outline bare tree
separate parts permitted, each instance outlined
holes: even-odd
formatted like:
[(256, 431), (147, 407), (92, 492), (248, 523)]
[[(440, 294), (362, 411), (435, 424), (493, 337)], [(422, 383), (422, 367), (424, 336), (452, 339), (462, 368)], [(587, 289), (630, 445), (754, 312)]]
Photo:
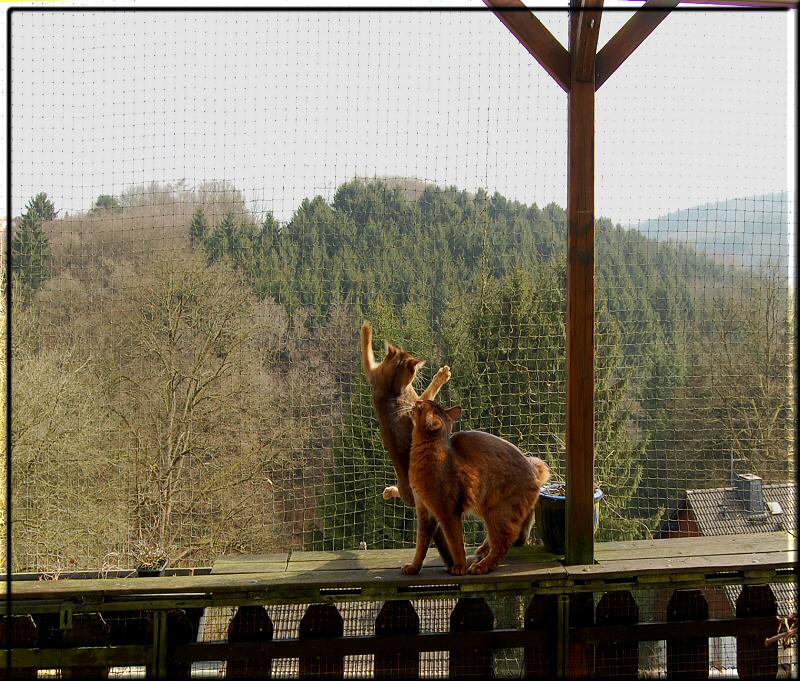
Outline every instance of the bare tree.
[(106, 359), (108, 374), (113, 382), (111, 408), (117, 418), (134, 479), (136, 540), (162, 547), (176, 560), (213, 555), (223, 550), (271, 543), (263, 534), (271, 519), (271, 482), (267, 472), (308, 436), (285, 402), (286, 378), (275, 369), (276, 357), (288, 322), (281, 307), (270, 301), (258, 302), (225, 265), (209, 267), (197, 257), (186, 257), (115, 279), (117, 323), (113, 346)]

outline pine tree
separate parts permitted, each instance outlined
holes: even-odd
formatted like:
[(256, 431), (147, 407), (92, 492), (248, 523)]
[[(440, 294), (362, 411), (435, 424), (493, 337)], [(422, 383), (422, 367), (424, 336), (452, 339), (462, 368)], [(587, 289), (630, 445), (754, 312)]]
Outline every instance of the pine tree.
[(11, 262), (12, 272), (16, 273), (25, 293), (31, 293), (39, 289), (49, 276), (50, 251), (49, 240), (43, 229), (43, 222), (52, 220), (57, 216), (53, 203), (48, 199), (46, 194), (42, 192), (29, 200), (24, 214), (20, 217), (12, 243)]
[(190, 244), (194, 248), (204, 245), (208, 235), (208, 222), (202, 207), (198, 207), (194, 213), (190, 225)]

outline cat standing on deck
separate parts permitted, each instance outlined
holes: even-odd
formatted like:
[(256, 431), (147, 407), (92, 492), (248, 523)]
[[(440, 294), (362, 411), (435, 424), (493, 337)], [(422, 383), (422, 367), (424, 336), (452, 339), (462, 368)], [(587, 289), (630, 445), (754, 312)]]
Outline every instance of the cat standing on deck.
[[(397, 476), (397, 485), (384, 488), (383, 497), (388, 499), (399, 496), (409, 507), (415, 504), (408, 477), (412, 427), (411, 411), (418, 398), (433, 399), (451, 376), (449, 367), (445, 366), (439, 369), (427, 389), (419, 397), (412, 385), (418, 370), (425, 362), (387, 341), (385, 358), (378, 364), (375, 360), (372, 344), (372, 327), (366, 320), (361, 327), (361, 344), (363, 367), (372, 390), (372, 401), (379, 423), (382, 441), (390, 456)], [(447, 544), (434, 519), (430, 519), (432, 526), (426, 529), (429, 541), (432, 536), (446, 566), (452, 565)]]
[[(464, 431), (451, 436), (452, 425), (461, 414), (461, 407), (454, 407), (446, 410), (431, 400), (419, 400), (413, 408), (411, 416), (413, 425), (409, 478), (415, 501), (418, 523), (416, 551), (412, 562), (402, 568), (403, 574), (417, 574), (422, 566), (430, 541), (431, 516), (435, 517), (444, 534), (453, 558), (452, 574), (482, 574), (495, 569), (512, 544), (521, 545), (527, 540), (533, 521), (533, 514), (541, 486), (550, 479), (550, 470), (546, 463), (537, 457), (527, 457), (511, 443), (488, 433), (477, 431)], [(472, 512), (484, 520), (488, 537), (476, 552), (476, 559), (468, 567), (464, 548), (463, 513)]]

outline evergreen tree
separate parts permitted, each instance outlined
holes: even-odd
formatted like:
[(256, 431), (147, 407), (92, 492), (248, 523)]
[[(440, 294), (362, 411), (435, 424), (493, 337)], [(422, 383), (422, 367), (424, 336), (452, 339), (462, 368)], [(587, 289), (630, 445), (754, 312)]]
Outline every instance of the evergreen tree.
[(116, 214), (123, 212), (123, 207), (114, 196), (104, 194), (99, 196), (96, 200), (94, 206), (89, 210), (90, 214), (97, 214), (105, 211)]
[(28, 294), (39, 289), (49, 276), (50, 252), (49, 240), (43, 228), (43, 222), (54, 219), (57, 213), (54, 206), (45, 193), (39, 193), (28, 202), (25, 213), (19, 218), (12, 244), (11, 260), (12, 270), (18, 276), (24, 292)]
[(190, 244), (194, 248), (204, 245), (208, 235), (208, 222), (202, 207), (198, 207), (193, 214), (190, 226)]

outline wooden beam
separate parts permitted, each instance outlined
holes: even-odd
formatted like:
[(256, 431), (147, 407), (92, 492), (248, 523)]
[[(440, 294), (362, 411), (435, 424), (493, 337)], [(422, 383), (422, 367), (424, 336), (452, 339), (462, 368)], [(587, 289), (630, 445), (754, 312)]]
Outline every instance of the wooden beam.
[(647, 0), (643, 6), (631, 17), (601, 49), (597, 54), (595, 66), (595, 89), (599, 88), (668, 15), (672, 9), (678, 5), (678, 0)]
[[(572, 565), (593, 563), (594, 429), (594, 318), (595, 292), (594, 267), (595, 232), (594, 217), (594, 137), (595, 87), (593, 70), (587, 81), (572, 80), (568, 98), (567, 291), (566, 361), (567, 365), (566, 400), (566, 563)], [(570, 50), (574, 60), (578, 48), (580, 11), (570, 12)], [(579, 11), (581, 0), (576, 0), (571, 6)]]
[(570, 55), (560, 42), (556, 39), (533, 13), (528, 10), (521, 0), (482, 0), (498, 18), (557, 83), (565, 91), (569, 92), (570, 76)]
[[(724, 6), (748, 8), (775, 9), (794, 9), (798, 8), (798, 0), (679, 0), (683, 4), (701, 4), (719, 6)], [(661, 3), (665, 5), (669, 3), (665, 2)]]
[(572, 80), (587, 81), (593, 80), (595, 71), (595, 62), (602, 10), (603, 0), (583, 0), (577, 19), (575, 41), (575, 48), (572, 52), (571, 64), (572, 68)]

